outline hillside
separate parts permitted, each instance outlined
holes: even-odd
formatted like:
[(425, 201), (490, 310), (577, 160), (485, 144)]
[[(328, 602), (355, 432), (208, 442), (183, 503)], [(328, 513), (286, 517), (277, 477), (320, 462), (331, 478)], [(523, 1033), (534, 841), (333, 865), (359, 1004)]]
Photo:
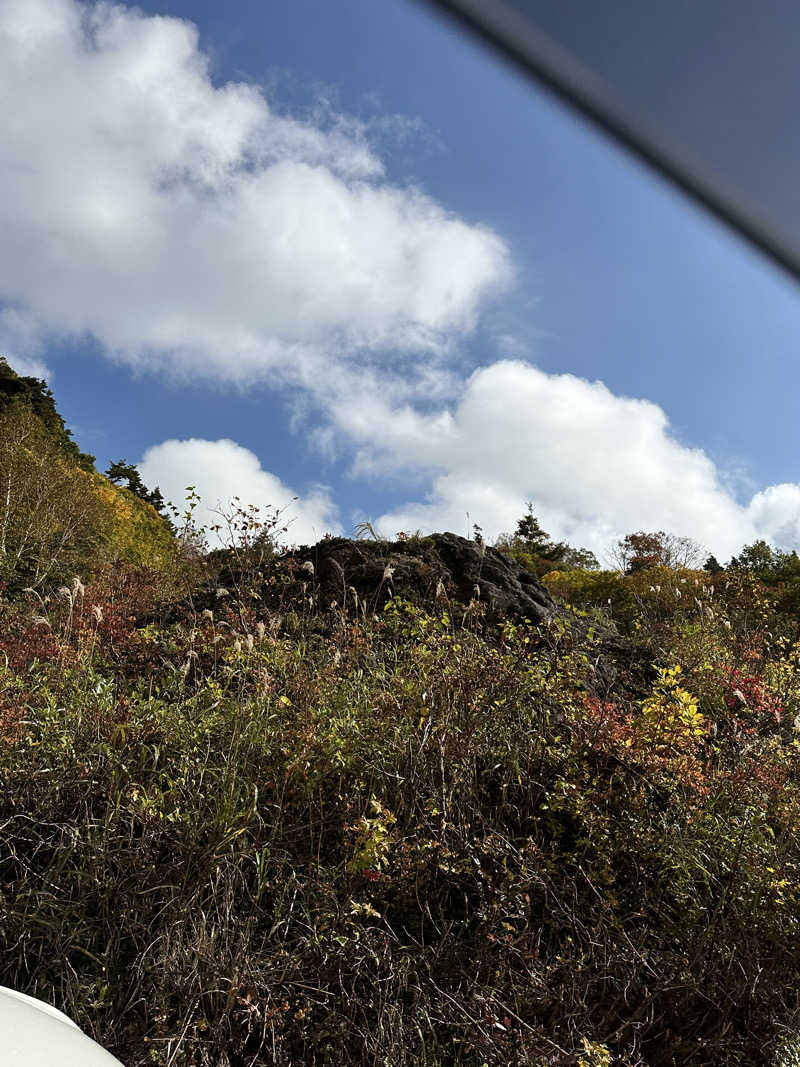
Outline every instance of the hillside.
[(51, 392), (42, 380), (19, 376), (0, 358), (0, 578), (12, 592), (28, 587), (39, 590), (68, 581), (76, 574), (85, 577), (114, 562), (144, 563), (165, 570), (175, 553), (175, 539), (169, 522), (146, 500), (97, 472), (93, 457), (79, 450), (57, 409)]
[[(792, 556), (752, 547), (727, 567), (686, 568), (656, 552), (634, 556), (624, 571), (588, 570), (529, 523), (497, 549), (448, 534), (388, 541), (333, 539), (287, 553), (259, 535), (214, 554), (167, 526), (153, 507), (64, 452), (64, 475), (100, 501), (78, 539), (32, 590), (16, 575), (0, 599), (0, 983), (55, 1003), (128, 1066), (356, 1064), (425, 1065), (788, 1065), (798, 1061), (800, 935), (800, 649)], [(0, 446), (32, 480), (38, 458), (61, 445), (28, 409), (0, 414)], [(55, 522), (73, 496), (63, 488), (52, 504)]]

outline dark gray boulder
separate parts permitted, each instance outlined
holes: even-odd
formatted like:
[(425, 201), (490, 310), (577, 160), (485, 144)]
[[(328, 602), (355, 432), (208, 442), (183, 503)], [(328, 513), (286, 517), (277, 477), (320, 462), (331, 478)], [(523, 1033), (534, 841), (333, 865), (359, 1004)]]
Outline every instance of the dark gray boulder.
[(480, 598), (494, 612), (528, 618), (532, 621), (542, 621), (553, 612), (555, 605), (549, 592), (542, 582), (514, 560), (493, 548), (481, 546), (474, 542), (450, 533), (432, 535), (440, 559), (447, 569), (458, 598), (467, 601), (479, 591)]
[(365, 605), (372, 611), (378, 610), (394, 595), (425, 606), (444, 598), (464, 606), (474, 599), (484, 604), (491, 615), (508, 615), (540, 623), (554, 611), (555, 606), (549, 592), (537, 578), (511, 558), (492, 548), (483, 546), (452, 533), (437, 533), (429, 536), (390, 542), (330, 538), (312, 546), (293, 550), (278, 561), (293, 585), (301, 584), (305, 595), (312, 595), (319, 606), (352, 608)]

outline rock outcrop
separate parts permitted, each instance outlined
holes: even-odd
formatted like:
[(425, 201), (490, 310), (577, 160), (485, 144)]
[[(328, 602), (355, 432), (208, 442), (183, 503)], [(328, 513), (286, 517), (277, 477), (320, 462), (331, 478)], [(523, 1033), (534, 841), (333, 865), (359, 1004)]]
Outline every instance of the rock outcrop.
[(339, 539), (326, 539), (313, 546), (298, 549), (281, 558), (280, 565), (288, 568), (294, 583), (300, 581), (321, 607), (352, 607), (365, 604), (371, 610), (379, 610), (391, 596), (404, 598), (416, 603), (430, 605), (438, 598), (446, 598), (465, 606), (473, 599), (485, 604), (490, 615), (508, 615), (540, 623), (553, 612), (554, 604), (549, 592), (537, 578), (509, 557), (496, 550), (450, 533), (440, 533), (424, 537), (391, 542)]

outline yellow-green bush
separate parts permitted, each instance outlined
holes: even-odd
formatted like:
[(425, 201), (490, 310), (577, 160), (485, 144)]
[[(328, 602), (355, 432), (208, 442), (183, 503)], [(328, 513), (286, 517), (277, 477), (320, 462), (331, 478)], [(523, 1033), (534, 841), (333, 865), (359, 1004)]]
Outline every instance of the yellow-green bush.
[(120, 559), (130, 563), (161, 569), (170, 566), (175, 557), (177, 547), (174, 535), (166, 521), (151, 504), (147, 503), (125, 488), (115, 485), (102, 475), (94, 475), (92, 489), (99, 502), (99, 531), (101, 535), (100, 557), (104, 562)]
[(158, 569), (168, 567), (176, 554), (175, 540), (169, 525), (152, 507), (127, 490), (118, 487), (65, 452), (60, 442), (28, 406), (14, 405), (0, 413), (0, 578), (13, 590), (28, 586), (37, 588), (79, 575), (86, 577), (107, 562), (121, 560)]

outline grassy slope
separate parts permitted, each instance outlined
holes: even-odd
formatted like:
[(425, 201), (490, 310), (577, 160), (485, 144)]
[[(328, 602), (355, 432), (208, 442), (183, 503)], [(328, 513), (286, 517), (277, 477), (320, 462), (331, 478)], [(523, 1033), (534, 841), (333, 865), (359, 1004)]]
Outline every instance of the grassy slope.
[(571, 595), (584, 606), (538, 631), (524, 626), (483, 630), (473, 615), (461, 624), (396, 603), (375, 620), (263, 612), (222, 599), (216, 612), (162, 627), (144, 621), (163, 592), (158, 574), (117, 567), (36, 622), (26, 604), (1, 605), (0, 710), (0, 982), (54, 1002), (131, 1067), (140, 1065), (349, 1064), (768, 1064), (785, 1035), (798, 1028), (797, 984), (800, 949), (798, 748), (792, 723), (800, 704), (800, 649), (762, 591), (721, 579), (713, 596), (703, 574), (662, 575), (657, 589), (629, 583), (615, 608), (626, 625), (621, 636), (574, 582)]

